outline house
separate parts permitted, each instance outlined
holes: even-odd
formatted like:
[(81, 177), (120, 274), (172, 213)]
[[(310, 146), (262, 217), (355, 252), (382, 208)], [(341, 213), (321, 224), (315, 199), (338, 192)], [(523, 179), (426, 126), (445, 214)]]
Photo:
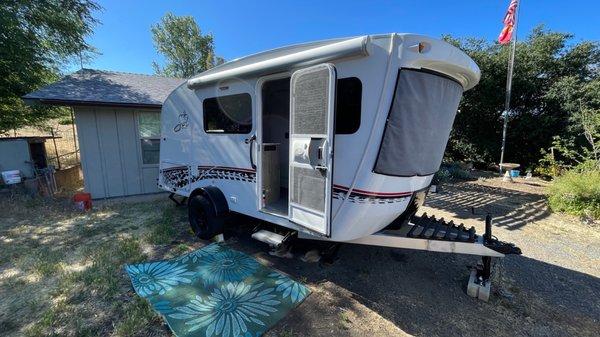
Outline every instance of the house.
[(22, 97), (28, 103), (68, 106), (74, 109), (85, 189), (95, 199), (153, 193), (159, 192), (157, 185), (160, 136), (160, 113), (163, 102), (174, 89), (186, 81), (183, 79), (88, 69), (82, 69), (54, 83), (46, 86)]

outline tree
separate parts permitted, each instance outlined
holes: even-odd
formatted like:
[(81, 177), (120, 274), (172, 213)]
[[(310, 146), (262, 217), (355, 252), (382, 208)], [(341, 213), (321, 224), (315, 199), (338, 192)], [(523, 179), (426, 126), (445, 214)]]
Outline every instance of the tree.
[[(555, 151), (551, 152), (544, 151), (545, 156), (543, 162), (566, 169), (575, 167), (581, 170), (600, 170), (600, 77), (593, 78), (589, 77), (579, 78), (575, 76), (570, 76), (562, 79), (558, 85), (548, 92), (547, 96), (560, 102), (563, 108), (570, 113), (568, 131), (564, 134), (555, 136), (552, 145)], [(556, 157), (553, 152), (558, 152)]]
[(167, 62), (164, 67), (159, 66), (156, 62), (152, 62), (156, 74), (173, 77), (187, 78), (213, 67), (216, 65), (223, 63), (223, 59), (215, 55), (214, 50), (214, 40), (212, 34), (202, 35), (200, 28), (193, 17), (189, 16), (176, 16), (171, 13), (167, 13), (158, 24), (152, 26), (151, 30), (155, 47), (159, 53), (165, 56)]
[(37, 106), (33, 107), (26, 106), (21, 99), (22, 96), (58, 79), (61, 66), (77, 57), (87, 55), (94, 50), (85, 40), (97, 23), (92, 14), (101, 7), (92, 0), (3, 0), (0, 9), (0, 134), (27, 125), (39, 125), (48, 119), (59, 116), (65, 110), (58, 108)]
[[(507, 137), (506, 162), (518, 162), (525, 167), (536, 165), (542, 155), (539, 149), (546, 149), (551, 146), (554, 136), (577, 135), (572, 122), (581, 94), (574, 95), (586, 85), (599, 78), (600, 49), (597, 43), (586, 41), (572, 43), (573, 38), (570, 34), (551, 32), (541, 26), (534, 29), (526, 39), (517, 43), (512, 96)], [(460, 105), (449, 144), (447, 154), (451, 159), (465, 160), (488, 164), (498, 163), (500, 152), (508, 49), (495, 43), (479, 39), (455, 39), (451, 37), (444, 37), (447, 41), (459, 47), (475, 60), (482, 72), (480, 83), (474, 88), (466, 92)]]

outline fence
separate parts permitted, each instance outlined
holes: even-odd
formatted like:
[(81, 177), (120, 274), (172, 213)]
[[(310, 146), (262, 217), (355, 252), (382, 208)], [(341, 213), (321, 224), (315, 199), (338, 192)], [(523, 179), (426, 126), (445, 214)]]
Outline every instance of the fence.
[(57, 127), (51, 127), (50, 132), (51, 135), (58, 138), (49, 139), (45, 144), (49, 165), (54, 165), (59, 170), (75, 166), (80, 164), (79, 149), (76, 134), (76, 129), (71, 125), (60, 125)]

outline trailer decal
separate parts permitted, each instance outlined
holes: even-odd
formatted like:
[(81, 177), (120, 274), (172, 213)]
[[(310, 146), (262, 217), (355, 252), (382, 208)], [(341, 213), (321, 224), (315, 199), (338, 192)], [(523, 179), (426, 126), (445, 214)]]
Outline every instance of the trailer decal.
[(350, 202), (357, 203), (380, 204), (397, 203), (411, 196), (413, 192), (374, 192), (357, 189), (353, 189), (348, 196), (349, 188), (341, 185), (334, 185), (332, 196), (335, 199), (345, 200), (347, 197)]
[(252, 169), (235, 168), (231, 167), (211, 166), (198, 166), (198, 174), (192, 178), (192, 182), (207, 179), (221, 179), (241, 181), (255, 183), (256, 181), (256, 171)]
[(189, 184), (189, 167), (185, 166), (176, 166), (160, 170), (160, 174), (161, 174), (163, 178), (162, 180), (165, 186), (171, 188), (182, 188)]

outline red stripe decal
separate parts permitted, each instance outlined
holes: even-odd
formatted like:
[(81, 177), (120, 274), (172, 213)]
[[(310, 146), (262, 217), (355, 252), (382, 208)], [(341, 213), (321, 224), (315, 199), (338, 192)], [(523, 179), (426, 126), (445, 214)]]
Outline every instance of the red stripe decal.
[[(398, 197), (410, 195), (413, 193), (411, 192), (376, 192), (357, 189), (352, 189), (353, 194), (354, 192), (370, 196), (374, 196), (393, 197)], [(341, 185), (335, 185), (334, 183), (334, 187), (348, 192), (349, 188)]]

